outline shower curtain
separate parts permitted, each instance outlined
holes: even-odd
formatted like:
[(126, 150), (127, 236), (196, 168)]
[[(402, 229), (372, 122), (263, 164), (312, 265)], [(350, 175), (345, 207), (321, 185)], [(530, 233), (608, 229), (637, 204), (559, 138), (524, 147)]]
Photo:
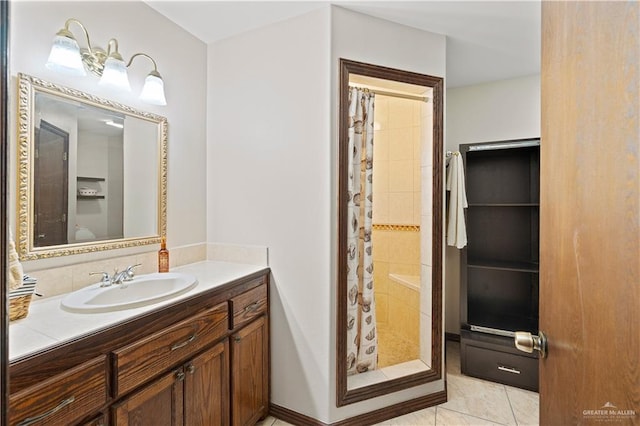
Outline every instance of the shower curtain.
[(373, 144), (374, 102), (375, 95), (365, 90), (353, 87), (349, 93), (349, 112), (348, 151), (351, 156), (348, 173), (348, 227), (347, 235), (348, 241), (347, 266), (347, 371), (349, 375), (377, 369), (377, 339), (373, 271), (372, 224)]

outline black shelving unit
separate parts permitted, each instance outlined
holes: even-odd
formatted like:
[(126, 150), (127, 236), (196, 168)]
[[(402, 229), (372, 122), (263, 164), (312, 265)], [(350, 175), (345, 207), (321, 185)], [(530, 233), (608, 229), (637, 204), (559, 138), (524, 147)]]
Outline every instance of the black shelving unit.
[(468, 245), (461, 253), (461, 373), (531, 390), (538, 390), (538, 363), (536, 354), (526, 354), (515, 349), (513, 335), (514, 331), (527, 331), (538, 334), (539, 276), (539, 191), (540, 171), (539, 139), (508, 141), (461, 145), (460, 150), (464, 160), (467, 197), (469, 206), (466, 211)]

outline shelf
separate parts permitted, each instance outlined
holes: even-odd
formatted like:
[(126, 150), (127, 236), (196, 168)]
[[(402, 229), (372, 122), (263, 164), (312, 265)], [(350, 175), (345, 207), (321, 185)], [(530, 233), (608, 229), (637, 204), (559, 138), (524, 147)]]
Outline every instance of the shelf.
[(89, 199), (103, 199), (106, 197), (103, 195), (77, 195), (77, 199), (81, 200), (82, 199), (88, 200)]
[(77, 180), (85, 181), (98, 182), (105, 181), (105, 178), (97, 177), (93, 177), (77, 176)]
[(498, 270), (524, 272), (539, 273), (539, 264), (534, 262), (525, 262), (486, 260), (473, 260), (469, 259), (466, 264), (470, 268), (474, 268)]
[(508, 315), (499, 313), (492, 313), (484, 311), (478, 311), (470, 313), (468, 324), (470, 326), (472, 325), (497, 329), (511, 332), (520, 331), (528, 331), (534, 334), (538, 334), (538, 318), (534, 318), (523, 316)]

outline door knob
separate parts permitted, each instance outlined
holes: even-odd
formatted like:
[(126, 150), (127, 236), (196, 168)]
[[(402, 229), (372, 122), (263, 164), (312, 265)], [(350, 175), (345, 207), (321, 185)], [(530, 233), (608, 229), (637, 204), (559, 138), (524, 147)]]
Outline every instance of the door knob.
[(542, 331), (540, 331), (538, 336), (533, 335), (529, 332), (524, 332), (520, 331), (515, 333), (514, 338), (515, 347), (519, 350), (524, 352), (531, 353), (535, 350), (540, 351), (540, 358), (546, 358), (547, 352), (547, 341), (546, 337)]

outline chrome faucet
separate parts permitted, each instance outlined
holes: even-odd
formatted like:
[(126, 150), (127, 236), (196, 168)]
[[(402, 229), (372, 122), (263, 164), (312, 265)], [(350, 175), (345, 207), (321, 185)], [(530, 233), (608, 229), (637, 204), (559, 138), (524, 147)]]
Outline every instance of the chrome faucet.
[(112, 278), (111, 279), (112, 284), (122, 284), (125, 282), (132, 281), (135, 275), (134, 276), (133, 268), (140, 266), (142, 264), (134, 264), (136, 265), (131, 265), (126, 268), (120, 272), (116, 269)]
[(112, 276), (111, 276), (106, 272), (93, 272), (88, 275), (102, 275), (100, 283), (100, 287), (107, 287), (115, 284), (120, 285), (128, 281), (132, 281), (135, 276), (133, 270), (136, 267), (141, 266), (141, 264), (137, 264), (129, 266), (122, 271), (119, 272), (116, 267)]
[(111, 285), (112, 285), (112, 283), (111, 278), (107, 272), (92, 272), (88, 274), (91, 275), (102, 275), (102, 277), (100, 283), (100, 287), (107, 287)]

